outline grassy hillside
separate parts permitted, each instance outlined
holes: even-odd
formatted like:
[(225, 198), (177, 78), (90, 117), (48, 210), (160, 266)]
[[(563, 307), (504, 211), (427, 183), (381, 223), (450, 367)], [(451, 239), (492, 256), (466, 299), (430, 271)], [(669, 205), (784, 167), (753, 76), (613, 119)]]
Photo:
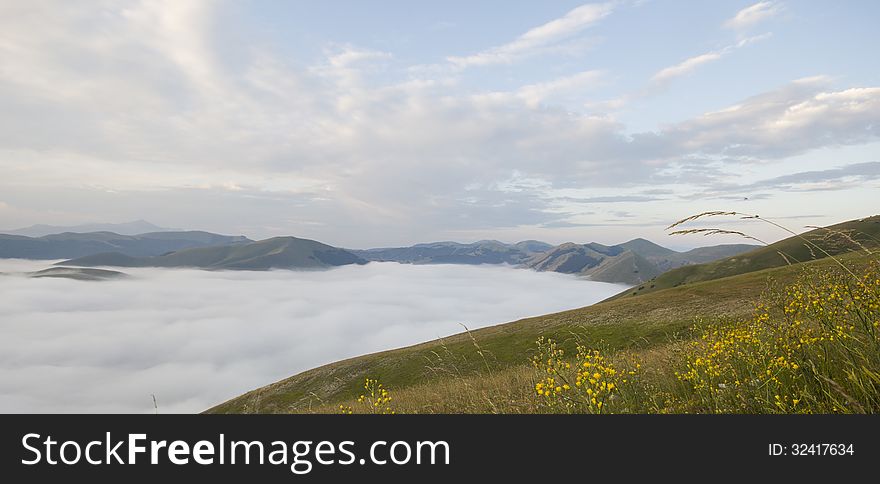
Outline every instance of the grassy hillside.
[[(801, 272), (802, 266), (786, 266), (656, 292), (642, 297), (606, 302), (591, 306), (485, 328), (409, 347), (353, 358), (316, 368), (248, 393), (212, 408), (209, 412), (224, 413), (257, 412), (300, 412), (323, 408), (353, 398), (362, 388), (365, 377), (378, 378), (388, 387), (400, 391), (420, 385), (432, 386), (453, 372), (463, 376), (489, 368), (499, 378), (507, 378), (498, 372), (514, 371), (507, 376), (515, 377), (534, 350), (534, 342), (540, 335), (563, 341), (572, 349), (576, 339), (603, 346), (612, 351), (637, 348), (644, 352), (688, 335), (690, 328), (697, 319), (733, 319), (747, 317), (753, 312), (754, 302), (767, 287), (769, 278), (785, 281), (793, 279)], [(810, 262), (807, 266), (829, 266), (831, 260)], [(425, 387), (419, 387), (426, 396), (430, 394)], [(861, 257), (854, 253), (846, 257)]]
[(631, 281), (634, 276), (644, 279), (655, 277), (660, 273), (660, 269), (646, 258), (634, 252), (628, 250), (615, 257), (606, 259), (601, 265), (590, 271), (590, 279), (598, 281)]
[[(734, 256), (699, 265), (689, 265), (668, 271), (630, 290), (622, 292), (610, 299), (640, 296), (683, 285), (712, 280), (795, 263), (825, 258), (827, 255), (798, 237), (791, 237), (758, 249)], [(877, 246), (880, 240), (880, 215), (845, 222), (821, 229), (817, 229), (804, 233), (802, 237), (825, 250), (829, 254), (834, 255), (859, 250), (858, 245), (853, 243), (850, 238), (867, 247)]]

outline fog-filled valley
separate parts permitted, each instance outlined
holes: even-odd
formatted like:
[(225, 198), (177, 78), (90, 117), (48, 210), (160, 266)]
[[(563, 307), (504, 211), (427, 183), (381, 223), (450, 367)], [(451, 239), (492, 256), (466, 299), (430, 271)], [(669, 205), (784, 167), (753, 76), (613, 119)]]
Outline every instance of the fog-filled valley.
[[(625, 286), (589, 281), (565, 274), (537, 272), (502, 266), (421, 265), (374, 262), (319, 271), (215, 271), (133, 268), (124, 269), (131, 277), (97, 282), (55, 278), (30, 278), (12, 275), (0, 277), (0, 408), (0, 412), (154, 412), (151, 395), (156, 395), (159, 413), (198, 412), (233, 396), (306, 369), (349, 357), (434, 339), (472, 328), (588, 305), (621, 291)], [(0, 272), (21, 273), (45, 269), (48, 261), (0, 260)]]

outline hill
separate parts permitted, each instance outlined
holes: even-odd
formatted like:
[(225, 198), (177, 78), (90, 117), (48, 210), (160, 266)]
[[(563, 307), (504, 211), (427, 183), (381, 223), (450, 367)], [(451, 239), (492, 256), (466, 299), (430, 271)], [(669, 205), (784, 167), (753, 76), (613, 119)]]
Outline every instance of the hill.
[(44, 270), (28, 273), (28, 276), (34, 278), (63, 278), (86, 281), (101, 281), (118, 279), (128, 277), (127, 274), (116, 271), (102, 269), (82, 268), (60, 267), (52, 267)]
[(129, 277), (124, 273), (116, 271), (100, 269), (61, 267), (53, 267), (35, 272), (13, 273), (0, 273), (0, 276), (22, 276), (32, 278), (62, 278), (86, 281), (103, 281)]
[[(690, 265), (674, 269), (647, 280), (643, 285), (616, 295), (612, 299), (638, 296), (678, 286), (717, 279), (795, 263), (825, 258), (828, 254), (835, 255), (852, 251), (859, 248), (859, 244), (866, 247), (873, 247), (880, 244), (880, 215), (849, 221), (823, 228), (811, 230), (797, 237), (791, 237), (758, 249), (698, 265)], [(700, 257), (711, 259), (719, 254), (713, 246), (692, 250)], [(825, 251), (810, 245), (814, 244)]]
[(137, 267), (187, 267), (209, 269), (251, 270), (286, 269), (313, 269), (352, 264), (365, 264), (367, 261), (348, 251), (310, 240), (291, 237), (276, 237), (260, 241), (225, 246), (185, 249), (158, 256), (148, 257), (134, 257), (115, 252), (98, 254), (75, 259), (60, 263), (60, 265), (93, 267), (98, 266)]
[(154, 232), (131, 236), (110, 232), (100, 232), (78, 233), (68, 232), (37, 237), (0, 234), (0, 258), (44, 259), (43, 260), (76, 258), (108, 252), (114, 252), (134, 257), (153, 256), (188, 248), (232, 245), (250, 242), (245, 236), (228, 236), (198, 231), (184, 231), (182, 232)]

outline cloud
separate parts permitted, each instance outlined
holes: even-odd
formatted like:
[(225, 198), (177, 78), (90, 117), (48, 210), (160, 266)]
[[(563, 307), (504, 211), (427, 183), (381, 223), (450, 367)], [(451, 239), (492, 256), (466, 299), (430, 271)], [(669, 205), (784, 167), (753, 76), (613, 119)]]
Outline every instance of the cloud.
[(708, 52), (710, 53), (701, 54), (687, 59), (675, 65), (663, 69), (659, 71), (652, 77), (652, 81), (660, 82), (692, 72), (697, 67), (703, 64), (717, 60), (721, 58), (723, 54), (719, 52)]
[(572, 91), (578, 91), (596, 84), (601, 80), (604, 72), (596, 70), (591, 70), (541, 83), (531, 84), (520, 88), (516, 94), (530, 107), (536, 107), (545, 100), (557, 94)]
[(589, 204), (592, 203), (612, 203), (635, 202), (647, 202), (660, 200), (660, 198), (650, 196), (634, 195), (620, 195), (616, 196), (588, 197), (585, 198), (571, 197), (561, 197), (557, 200)]
[(750, 185), (749, 187), (769, 189), (769, 188), (786, 190), (803, 191), (837, 189), (836, 183), (847, 181), (856, 181), (860, 182), (880, 180), (880, 162), (865, 162), (852, 164), (841, 167), (824, 170), (818, 170), (795, 173), (767, 179)]
[(719, 156), (753, 159), (777, 159), (805, 152), (819, 147), (865, 143), (880, 138), (880, 127), (875, 121), (880, 118), (880, 88), (874, 87), (828, 90), (829, 80), (824, 77), (813, 77), (795, 81), (783, 87), (748, 99), (722, 110), (708, 113), (664, 130), (661, 136), (677, 145), (684, 152), (713, 154)]
[(689, 74), (701, 65), (716, 61), (736, 50), (758, 41), (768, 38), (773, 34), (767, 33), (761, 35), (749, 37), (741, 40), (734, 44), (725, 47), (719, 50), (705, 53), (691, 57), (677, 64), (662, 69), (653, 75), (651, 79), (652, 83), (665, 83), (674, 78)]
[(774, 16), (781, 11), (781, 7), (778, 2), (770, 1), (763, 1), (754, 4), (741, 10), (733, 17), (725, 22), (724, 26), (731, 29), (742, 30), (750, 28), (765, 20)]
[(868, 182), (880, 180), (880, 162), (864, 162), (849, 164), (841, 167), (792, 173), (745, 184), (724, 183), (715, 185), (708, 190), (692, 196), (692, 198), (706, 198), (739, 199), (746, 197), (750, 199), (769, 198), (769, 195), (760, 193), (765, 191), (782, 192), (809, 192), (842, 190), (856, 186), (863, 186)]
[(612, 13), (615, 6), (614, 2), (582, 5), (570, 11), (563, 16), (531, 29), (509, 43), (491, 48), (471, 55), (461, 57), (453, 56), (447, 59), (450, 63), (461, 68), (497, 64), (505, 64), (533, 54), (537, 51), (570, 38), (584, 30)]
[(493, 92), (475, 96), (476, 98), (496, 103), (516, 103), (521, 102), (530, 108), (537, 108), (547, 101), (569, 94), (579, 94), (583, 97), (584, 91), (597, 86), (603, 82), (605, 77), (605, 72), (600, 70), (589, 70), (543, 82), (525, 85), (520, 87), (514, 91), (506, 92)]
[[(462, 331), (459, 322), (473, 328), (586, 305), (619, 292), (622, 286), (580, 280), (571, 276), (502, 267), (428, 266), (375, 263), (318, 272), (220, 272), (185, 270), (132, 269), (133, 279), (96, 283), (56, 279), (24, 279), (0, 276), (0, 319), (3, 323), (3, 336), (0, 340), (0, 412), (122, 412), (145, 413), (152, 411), (151, 393), (157, 395), (160, 413), (198, 412), (239, 394), (318, 365), (353, 356), (416, 343)], [(0, 271), (43, 269), (32, 261), (2, 260)]]

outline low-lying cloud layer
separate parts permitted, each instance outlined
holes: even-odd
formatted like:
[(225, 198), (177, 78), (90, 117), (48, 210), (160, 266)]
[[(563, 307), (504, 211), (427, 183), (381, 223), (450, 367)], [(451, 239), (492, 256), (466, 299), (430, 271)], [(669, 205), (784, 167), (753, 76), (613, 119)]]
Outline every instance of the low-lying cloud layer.
[[(585, 281), (556, 273), (540, 273), (507, 267), (439, 266), (414, 266), (383, 262), (319, 272), (220, 272), (148, 269), (132, 270), (133, 279), (96, 283), (57, 279), (0, 278), (0, 412), (153, 412), (151, 394), (157, 395), (160, 412), (197, 412), (244, 392), (303, 370), (339, 359), (433, 339), (461, 331), (460, 323), (474, 328), (530, 316), (587, 305), (618, 292), (622, 286)], [(0, 260), (0, 272), (41, 269), (42, 263)]]

